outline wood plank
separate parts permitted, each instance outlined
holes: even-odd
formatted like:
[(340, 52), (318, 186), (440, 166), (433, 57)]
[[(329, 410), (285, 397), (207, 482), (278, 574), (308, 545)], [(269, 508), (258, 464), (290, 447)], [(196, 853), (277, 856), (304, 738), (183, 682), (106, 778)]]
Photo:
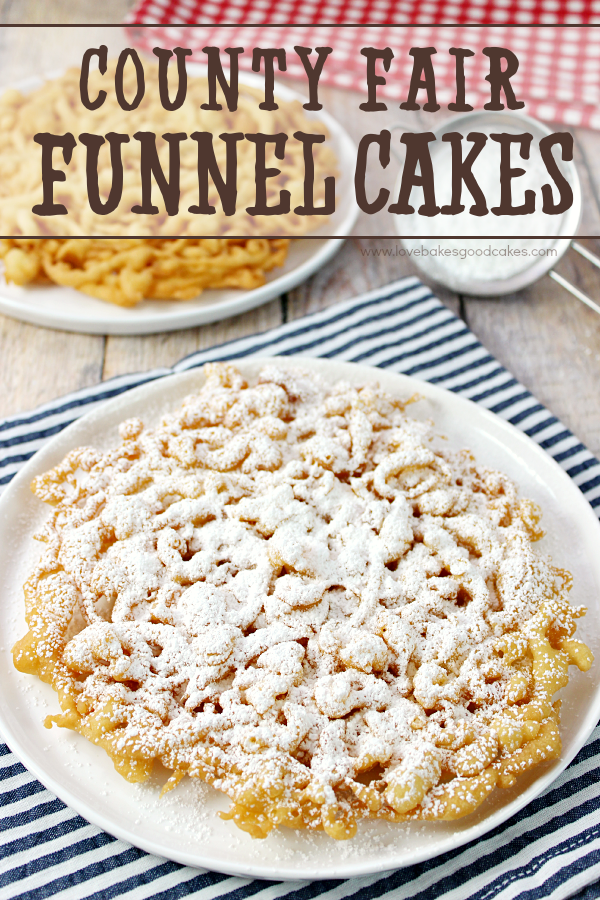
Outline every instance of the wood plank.
[[(366, 133), (378, 134), (381, 130), (401, 127), (406, 130), (414, 130), (418, 128), (418, 114), (393, 108), (387, 110), (368, 113), (359, 110), (359, 104), (366, 99), (361, 93), (322, 85), (319, 90), (320, 101), (326, 111), (342, 124), (357, 146)], [(377, 147), (369, 153), (366, 177), (370, 200), (376, 197), (379, 189), (387, 187), (392, 193), (400, 167), (398, 158), (392, 153), (389, 165), (386, 170), (382, 170), (377, 159)], [(373, 216), (360, 211), (353, 233), (360, 236), (383, 235), (395, 236), (392, 217), (384, 211)], [(305, 82), (288, 79), (291, 87), (304, 96), (307, 96)]]
[[(0, 315), (0, 417), (30, 409), (70, 391), (101, 381), (105, 342), (102, 336), (73, 334), (37, 327)], [(60, 32), (61, 40), (49, 40), (48, 27), (0, 28), (0, 84), (4, 85), (32, 75), (59, 68), (71, 62), (77, 64), (84, 49), (89, 46), (91, 34), (114, 41), (118, 30), (74, 28)], [(120, 21), (129, 6), (129, 0), (108, 0), (102, 5), (67, 0), (60, 4), (41, 4), (35, 0), (4, 1), (0, 3), (0, 23), (4, 25), (20, 22)]]
[[(600, 372), (600, 317), (572, 297), (548, 277), (544, 278), (528, 290), (499, 299), (468, 299), (466, 305), (468, 324), (488, 349), (596, 454), (600, 453), (600, 408), (597, 389)], [(556, 270), (589, 293), (598, 294), (598, 278), (581, 267), (570, 255)]]
[[(318, 273), (288, 294), (287, 316), (291, 320), (370, 290), (376, 289), (405, 276), (415, 274), (429, 284), (407, 256), (386, 256), (383, 251), (395, 252), (401, 249), (399, 240), (372, 239), (351, 239), (346, 242), (335, 257)], [(458, 315), (460, 306), (459, 299), (456, 295), (430, 283), (435, 294)]]
[(68, 392), (94, 384), (101, 380), (104, 344), (103, 336), (79, 335), (37, 327), (0, 315), (0, 417), (28, 410)]
[(590, 129), (578, 128), (574, 130), (576, 145), (576, 162), (582, 176), (582, 168), (586, 169), (586, 178), (583, 193), (583, 202), (584, 216), (579, 234), (600, 235), (600, 160), (599, 156), (600, 136), (597, 132)]
[[(600, 407), (597, 388), (600, 374), (600, 317), (546, 276), (529, 288), (504, 298), (492, 299), (465, 298), (467, 323), (488, 349), (596, 454), (600, 454)], [(600, 209), (596, 200), (597, 179), (600, 173), (588, 167), (588, 160), (581, 151), (582, 137), (589, 142), (590, 136), (578, 128), (576, 134), (577, 162), (584, 199), (584, 213), (581, 229), (582, 233), (600, 233)], [(555, 268), (559, 273), (594, 299), (600, 301), (600, 271), (583, 259), (574, 250), (570, 250)], [(592, 240), (583, 242), (593, 252), (600, 253), (600, 242)], [(594, 135), (597, 147), (598, 136)]]
[[(395, 231), (393, 216), (383, 212), (373, 215), (360, 212), (353, 232), (364, 237), (348, 240), (333, 259), (323, 270), (288, 294), (287, 315), (290, 320), (369, 290), (381, 287), (406, 275), (416, 275), (427, 281), (410, 259), (403, 255), (403, 249)], [(365, 98), (359, 92), (341, 90), (325, 86), (320, 88), (321, 101), (327, 111), (342, 123), (357, 144), (365, 132), (377, 133), (384, 129), (424, 130), (419, 113), (405, 112), (390, 102), (388, 110), (369, 113), (360, 112), (359, 105)], [(376, 154), (369, 155), (366, 179), (374, 198), (381, 187), (387, 187), (392, 193), (400, 167), (399, 159), (393, 154), (388, 169), (381, 171)], [(433, 291), (458, 315), (460, 303), (457, 295), (436, 286)], [(294, 84), (295, 89), (306, 95), (306, 87), (300, 82)], [(398, 138), (393, 132), (393, 142), (400, 146)]]
[(106, 348), (102, 376), (103, 380), (117, 375), (165, 366), (169, 367), (185, 356), (198, 350), (208, 348), (236, 338), (263, 332), (282, 323), (281, 302), (277, 299), (265, 305), (240, 316), (203, 326), (182, 331), (152, 335), (127, 337), (113, 336), (106, 337)]
[(102, 4), (92, 0), (62, 0), (58, 3), (41, 3), (37, 0), (0, 0), (0, 24), (44, 24), (81, 23), (100, 24), (121, 22), (131, 7), (135, 4), (135, 0), (102, 0)]
[[(110, 27), (100, 24), (96, 27), (75, 26), (51, 29), (46, 25), (34, 25), (0, 28), (0, 86), (16, 84), (24, 79), (60, 72), (70, 67), (79, 68), (84, 51), (91, 46), (98, 46), (103, 43), (107, 45), (111, 56), (116, 56), (128, 43), (123, 27)], [(12, 7), (3, 13), (0, 6), (0, 25), (7, 26), (6, 18)], [(44, 5), (39, 3), (35, 5), (39, 12), (44, 10)]]

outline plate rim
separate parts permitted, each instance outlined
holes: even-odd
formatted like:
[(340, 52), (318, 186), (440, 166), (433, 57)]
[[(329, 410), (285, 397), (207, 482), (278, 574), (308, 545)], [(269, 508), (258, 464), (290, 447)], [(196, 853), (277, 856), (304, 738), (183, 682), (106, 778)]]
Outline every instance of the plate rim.
[[(5, 717), (6, 702), (0, 689), (0, 733), (10, 748), (32, 774), (69, 807), (88, 821), (110, 834), (149, 853), (195, 868), (203, 868), (233, 876), (282, 881), (303, 881), (341, 879), (387, 873), (429, 860), (480, 838), (515, 815), (557, 780), (586, 742), (600, 718), (600, 681), (595, 690), (593, 701), (582, 714), (576, 735), (566, 754), (546, 766), (540, 775), (514, 799), (470, 828), (432, 841), (433, 849), (402, 851), (391, 867), (381, 869), (381, 862), (358, 858), (357, 862), (346, 860), (324, 873), (318, 871), (319, 863), (311, 864), (311, 874), (303, 875), (282, 863), (274, 866), (245, 863), (217, 864), (202, 853), (175, 852), (150, 839), (137, 837), (131, 830), (97, 812), (41, 767), (21, 746)], [(551, 466), (555, 476), (581, 501), (580, 509), (600, 538), (600, 521), (575, 483), (551, 456), (522, 431), (477, 403), (438, 386), (406, 375), (377, 367), (342, 361), (289, 355), (276, 357), (251, 357), (232, 361), (234, 365), (251, 371), (272, 363), (321, 371), (335, 367), (334, 379), (344, 378), (343, 369), (371, 379), (397, 380), (399, 391), (418, 391), (425, 398), (444, 403), (450, 398), (452, 403), (478, 413), (496, 431), (507, 433)], [(57, 447), (86, 427), (122, 405), (142, 403), (160, 394), (163, 386), (178, 388), (201, 378), (201, 367), (194, 367), (183, 372), (164, 376), (119, 394), (77, 419), (53, 437), (21, 468), (0, 496), (0, 532), (3, 527), (3, 513), (12, 498), (39, 470), (54, 464), (44, 459), (55, 453), (62, 457), (64, 450)]]
[[(239, 295), (221, 303), (217, 302), (208, 306), (183, 307), (173, 312), (148, 312), (138, 321), (133, 318), (116, 319), (92, 318), (83, 322), (74, 321), (67, 313), (57, 313), (43, 306), (38, 307), (27, 305), (1, 291), (12, 289), (0, 271), (0, 312), (16, 320), (39, 326), (72, 333), (96, 335), (130, 336), (166, 333), (210, 324), (228, 319), (264, 305), (284, 293), (303, 283), (319, 270), (339, 252), (346, 239), (342, 237), (325, 238), (306, 238), (320, 245), (315, 253), (296, 267), (259, 287), (248, 291), (241, 291)], [(78, 299), (95, 299), (67, 287), (42, 285), (35, 290), (72, 290)], [(357, 214), (353, 214), (353, 225)], [(300, 241), (304, 238), (292, 238)]]

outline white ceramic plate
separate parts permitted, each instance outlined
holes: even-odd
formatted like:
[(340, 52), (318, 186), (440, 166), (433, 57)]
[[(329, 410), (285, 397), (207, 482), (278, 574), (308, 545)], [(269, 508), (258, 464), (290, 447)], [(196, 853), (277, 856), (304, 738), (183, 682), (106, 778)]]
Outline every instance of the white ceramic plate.
[[(317, 118), (326, 125), (330, 134), (330, 145), (337, 157), (339, 174), (336, 180), (336, 210), (326, 223), (307, 238), (292, 239), (285, 265), (267, 274), (265, 285), (252, 290), (228, 289), (205, 290), (198, 298), (187, 301), (143, 301), (134, 308), (120, 307), (94, 298), (70, 288), (57, 286), (20, 287), (6, 282), (0, 270), (0, 312), (17, 319), (38, 325), (74, 332), (122, 335), (158, 333), (197, 326), (237, 315), (265, 303), (302, 283), (329, 261), (343, 245), (343, 239), (334, 235), (350, 235), (358, 214), (352, 181), (356, 157), (356, 147), (346, 131), (334, 118), (323, 110), (317, 113), (305, 112), (308, 118)], [(285, 85), (277, 84), (276, 95), (283, 100), (306, 99)], [(252, 86), (262, 86), (260, 77), (244, 72), (243, 81)], [(40, 82), (33, 80), (17, 85), (21, 90), (30, 90)], [(190, 65), (190, 74), (201, 74), (200, 67), (196, 73)]]
[[(125, 418), (140, 414), (148, 425), (203, 383), (202, 371), (193, 370), (132, 390), (79, 420), (58, 435), (24, 467), (0, 499), (0, 570), (3, 574), (0, 608), (0, 630), (4, 645), (0, 653), (0, 728), (13, 751), (47, 787), (88, 820), (116, 836), (150, 852), (186, 864), (249, 877), (288, 879), (344, 878), (379, 873), (423, 861), (479, 837), (509, 818), (549, 786), (582, 746), (600, 717), (600, 667), (597, 663), (586, 676), (573, 669), (570, 684), (561, 692), (563, 753), (559, 760), (541, 766), (519, 780), (514, 789), (496, 791), (474, 814), (456, 822), (393, 824), (378, 822), (360, 822), (358, 836), (349, 842), (335, 842), (323, 833), (309, 834), (283, 829), (258, 842), (217, 816), (217, 810), (229, 808), (229, 800), (216, 791), (188, 778), (161, 800), (160, 786), (167, 776), (163, 771), (144, 785), (129, 785), (115, 771), (107, 755), (78, 734), (62, 729), (44, 730), (44, 715), (59, 711), (54, 691), (34, 678), (14, 670), (9, 647), (24, 633), (22, 585), (40, 551), (31, 536), (47, 516), (46, 508), (29, 491), (30, 479), (59, 462), (67, 451), (78, 445), (113, 446), (117, 441), (117, 424)], [(541, 503), (547, 534), (540, 547), (553, 556), (556, 564), (570, 568), (574, 576), (573, 602), (587, 605), (589, 612), (577, 631), (598, 656), (600, 648), (600, 523), (574, 483), (546, 453), (515, 428), (472, 403), (432, 385), (381, 370), (332, 361), (286, 358), (282, 363), (322, 372), (332, 379), (344, 378), (353, 383), (378, 382), (397, 395), (407, 397), (417, 390), (425, 399), (411, 408), (418, 417), (434, 419), (436, 430), (448, 436), (451, 446), (472, 448), (480, 462), (502, 469), (519, 483), (523, 494)], [(254, 360), (239, 364), (245, 376), (252, 377), (265, 362)]]

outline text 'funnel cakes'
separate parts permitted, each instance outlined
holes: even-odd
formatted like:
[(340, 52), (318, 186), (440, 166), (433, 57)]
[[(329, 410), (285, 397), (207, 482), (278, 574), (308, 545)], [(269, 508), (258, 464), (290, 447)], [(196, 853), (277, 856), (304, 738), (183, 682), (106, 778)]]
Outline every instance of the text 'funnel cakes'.
[(539, 512), (505, 475), (477, 464), (468, 450), (454, 451), (427, 424), (407, 416), (406, 404), (374, 383), (358, 388), (281, 364), (264, 367), (256, 384), (248, 385), (232, 365), (208, 364), (204, 387), (151, 430), (134, 418), (121, 424), (121, 445), (105, 452), (80, 447), (33, 483), (34, 493), (53, 508), (40, 536), (47, 549), (25, 586), (28, 632), (13, 649), (17, 668), (53, 684), (63, 712), (46, 720), (76, 730), (106, 750), (118, 771), (131, 781), (145, 781), (156, 759), (173, 772), (166, 789), (186, 775), (203, 779), (232, 798), (228, 818), (257, 838), (279, 826), (324, 830), (336, 840), (352, 837), (361, 818), (401, 821), (457, 818), (475, 810), (495, 788), (513, 785), (517, 776), (560, 753), (559, 706), (552, 696), (568, 682), (568, 666), (589, 669), (593, 655), (573, 634), (584, 608), (569, 606), (570, 575), (536, 552)]

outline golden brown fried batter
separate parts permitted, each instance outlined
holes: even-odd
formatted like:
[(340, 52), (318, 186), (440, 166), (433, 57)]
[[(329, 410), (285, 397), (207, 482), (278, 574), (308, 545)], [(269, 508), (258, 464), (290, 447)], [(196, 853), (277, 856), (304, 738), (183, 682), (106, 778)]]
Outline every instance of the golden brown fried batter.
[(567, 683), (569, 664), (588, 670), (592, 653), (573, 633), (584, 608), (569, 606), (570, 576), (536, 551), (539, 512), (505, 475), (478, 465), (468, 451), (450, 451), (425, 424), (408, 416), (403, 402), (372, 384), (359, 388), (271, 365), (249, 386), (233, 366), (211, 364), (202, 390), (151, 430), (136, 418), (121, 425), (121, 443), (109, 452), (80, 447), (33, 483), (35, 494), (53, 509), (40, 538), (48, 548), (25, 586), (28, 632), (14, 648), (15, 666), (54, 685), (63, 711), (47, 720), (78, 731), (108, 751), (118, 771), (133, 782), (146, 779), (156, 759), (173, 772), (167, 790), (185, 775), (205, 780), (233, 799), (228, 818), (257, 838), (278, 826), (324, 830), (336, 840), (354, 836), (359, 819), (413, 820), (458, 818), (475, 810), (495, 788), (513, 785), (517, 776), (560, 753), (559, 706), (552, 696)]
[(21, 285), (36, 283), (53, 283), (74, 288), (96, 298), (123, 306), (134, 306), (143, 299), (184, 300), (195, 298), (208, 288), (230, 288), (253, 289), (265, 284), (265, 274), (284, 264), (290, 240), (260, 238), (238, 239), (213, 239), (28, 239), (0, 240), (0, 259), (4, 260), (6, 280)]

